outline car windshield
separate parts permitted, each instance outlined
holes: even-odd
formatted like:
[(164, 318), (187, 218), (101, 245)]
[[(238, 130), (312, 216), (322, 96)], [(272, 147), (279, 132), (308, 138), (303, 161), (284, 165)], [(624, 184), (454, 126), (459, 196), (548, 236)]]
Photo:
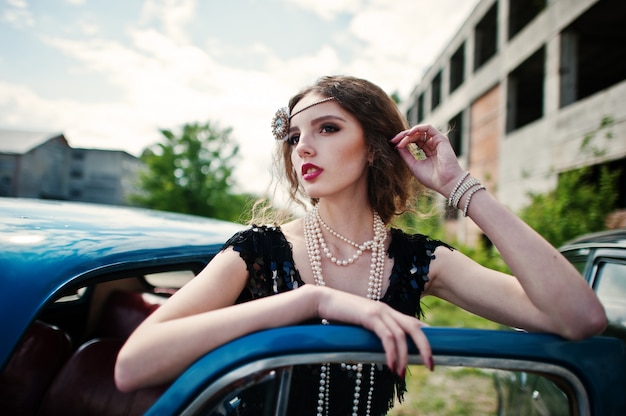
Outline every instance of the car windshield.
[(594, 288), (606, 311), (610, 326), (626, 327), (626, 262), (618, 262), (602, 262), (598, 265), (598, 269), (594, 284)]

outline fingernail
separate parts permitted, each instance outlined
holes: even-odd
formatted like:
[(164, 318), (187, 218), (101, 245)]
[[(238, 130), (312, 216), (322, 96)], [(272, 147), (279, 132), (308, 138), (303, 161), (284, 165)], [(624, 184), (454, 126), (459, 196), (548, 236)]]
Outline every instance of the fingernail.
[(434, 371), (434, 364), (432, 358), (433, 357), (425, 357), (424, 359), (424, 363), (426, 366), (431, 372)]

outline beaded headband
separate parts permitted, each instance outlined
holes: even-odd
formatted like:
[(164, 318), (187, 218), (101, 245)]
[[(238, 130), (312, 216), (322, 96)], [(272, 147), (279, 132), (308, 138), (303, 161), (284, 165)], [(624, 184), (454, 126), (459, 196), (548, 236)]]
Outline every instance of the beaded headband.
[(333, 97), (328, 97), (323, 99), (316, 101), (306, 106), (301, 109), (290, 115), (289, 113), (290, 111), (288, 107), (283, 107), (278, 109), (275, 114), (272, 120), (271, 125), (272, 132), (276, 140), (288, 141), (288, 133), (290, 125), (290, 119), (301, 112), (309, 108), (322, 103), (336, 99)]

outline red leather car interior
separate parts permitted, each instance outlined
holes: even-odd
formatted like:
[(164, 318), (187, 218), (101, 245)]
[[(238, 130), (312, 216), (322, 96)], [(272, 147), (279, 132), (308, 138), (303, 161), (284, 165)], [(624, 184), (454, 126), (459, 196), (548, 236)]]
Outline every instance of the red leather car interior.
[(28, 330), (4, 370), (0, 375), (0, 413), (8, 415), (35, 415), (44, 395), (56, 374), (69, 357), (72, 351), (72, 343), (66, 332), (58, 328), (36, 320)]
[(122, 393), (114, 386), (113, 369), (117, 354), (124, 341), (119, 339), (96, 339), (83, 344), (71, 357), (54, 380), (43, 401), (39, 414), (41, 416), (52, 416), (63, 415), (67, 416), (80, 415), (142, 415), (163, 392), (165, 387), (152, 388), (139, 390), (131, 393)]
[(119, 350), (130, 333), (150, 314), (159, 307), (163, 298), (147, 293), (115, 291), (109, 295), (92, 339), (73, 351), (70, 338), (65, 331), (37, 320), (30, 328), (0, 376), (0, 414), (21, 415), (120, 415), (131, 416), (143, 414), (168, 386), (145, 389), (130, 393), (122, 393), (115, 387), (113, 375), (114, 364)]

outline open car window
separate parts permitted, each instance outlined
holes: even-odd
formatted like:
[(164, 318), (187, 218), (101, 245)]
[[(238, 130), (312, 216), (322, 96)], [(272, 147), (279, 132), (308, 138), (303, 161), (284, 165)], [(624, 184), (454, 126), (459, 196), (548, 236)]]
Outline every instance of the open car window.
[[(573, 415), (602, 414), (609, 401), (611, 406), (626, 410), (626, 398), (618, 392), (626, 377), (622, 372), (607, 371), (619, 362), (626, 365), (626, 358), (620, 341), (609, 338), (597, 338), (571, 343), (551, 335), (501, 331), (424, 328), (433, 349), (436, 366), (434, 373), (425, 369), (414, 346), (410, 345), (410, 378), (404, 404), (394, 408), (388, 415), (426, 414)], [(371, 333), (360, 328), (337, 325), (304, 325), (262, 331), (240, 338), (213, 351), (201, 358), (177, 379), (149, 411), (149, 415), (183, 414), (188, 415), (316, 415), (317, 390), (313, 387), (308, 395), (314, 402), (301, 406), (305, 401), (302, 393), (304, 384), (298, 382), (298, 373), (302, 368), (319, 369), (323, 363), (346, 364), (360, 363), (382, 365), (385, 359), (378, 339)], [(346, 401), (352, 400), (352, 393), (348, 392)]]
[[(439, 364), (435, 372), (430, 372), (420, 365), (412, 365), (409, 370), (413, 374), (402, 404), (397, 403), (388, 415), (433, 414), (469, 414), (580, 415), (589, 414), (589, 403), (584, 389), (575, 375), (557, 366), (517, 360), (479, 359), (464, 357), (435, 357)], [(293, 383), (293, 376), (299, 369), (313, 365), (321, 365), (325, 358), (309, 355), (263, 360), (228, 374), (201, 393), (182, 414), (219, 416), (232, 415), (297, 415), (316, 414), (316, 409), (300, 408), (301, 401), (294, 403), (294, 399), (300, 396), (293, 391), (299, 387)], [(342, 357), (335, 355), (334, 359), (346, 358), (347, 363), (380, 361), (383, 356), (367, 354), (346, 354)]]
[(179, 289), (195, 277), (195, 273), (191, 270), (177, 270), (175, 271), (152, 273), (144, 275), (145, 280), (152, 286), (154, 287), (157, 292), (161, 290), (173, 289), (175, 290)]

